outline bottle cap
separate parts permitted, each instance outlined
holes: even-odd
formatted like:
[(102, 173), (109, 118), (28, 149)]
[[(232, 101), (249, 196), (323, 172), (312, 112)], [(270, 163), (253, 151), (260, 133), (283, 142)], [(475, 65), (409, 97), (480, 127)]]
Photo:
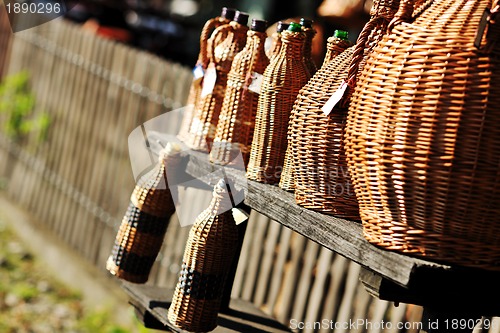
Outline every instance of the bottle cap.
[(288, 29), (289, 25), (290, 24), (280, 21), (279, 21), (277, 25), (277, 32), (280, 33)]
[(335, 30), (334, 33), (334, 37), (336, 37), (343, 40), (348, 40), (348, 32), (343, 30)]
[(246, 26), (248, 22), (249, 14), (244, 12), (236, 11), (234, 19), (234, 21), (242, 25), (244, 25)]
[(262, 20), (254, 19), (253, 18), (251, 26), (251, 30), (259, 32), (265, 32), (267, 28), (268, 23), (266, 20)]
[(301, 18), (300, 23), (304, 28), (312, 28), (313, 24), (313, 20), (304, 18)]
[(300, 32), (302, 31), (302, 27), (299, 23), (293, 22), (291, 24), (290, 22), (288, 29), (286, 30), (293, 32)]
[(233, 20), (236, 12), (236, 9), (232, 8), (223, 7), (221, 13), (221, 17), (229, 20)]

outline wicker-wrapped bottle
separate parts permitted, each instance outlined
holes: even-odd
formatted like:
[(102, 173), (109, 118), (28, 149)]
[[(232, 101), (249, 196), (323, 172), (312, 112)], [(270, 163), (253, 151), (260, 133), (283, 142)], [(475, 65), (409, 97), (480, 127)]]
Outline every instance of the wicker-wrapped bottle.
[[(289, 124), (288, 135), (289, 144), (288, 145), (282, 174), (279, 186), (286, 191), (293, 191), (295, 188), (295, 175), (293, 169), (293, 151), (292, 147), (299, 149), (305, 148), (305, 146), (298, 145), (297, 139), (298, 140), (302, 139), (296, 133), (304, 126), (308, 126), (304, 123), (308, 117), (308, 112), (297, 113), (300, 108), (294, 107), (290, 118), (295, 120)], [(304, 88), (315, 87), (321, 84), (329, 74), (329, 68), (327, 68), (330, 63), (347, 48), (353, 44), (348, 41), (348, 34), (346, 31), (336, 30), (333, 37), (328, 38), (327, 45), (327, 51), (322, 66)], [(298, 95), (296, 103), (301, 101), (305, 92)], [(314, 124), (308, 124), (311, 126)], [(306, 144), (304, 142), (300, 144)]]
[(312, 57), (312, 46), (313, 40), (316, 34), (316, 32), (313, 26), (313, 21), (305, 18), (301, 18), (300, 24), (302, 25), (302, 29), (306, 35), (305, 43), (304, 48), (304, 59), (308, 69), (311, 77), (316, 73), (317, 67)]
[(204, 80), (199, 102), (194, 110), (194, 116), (187, 136), (184, 141), (190, 148), (203, 151), (209, 151), (212, 142), (215, 135), (216, 128), (225, 93), (228, 74), (235, 56), (244, 48), (246, 41), (248, 14), (237, 11), (233, 21), (216, 29), (213, 34), (225, 34), (227, 37), (217, 45), (212, 45), (208, 51), (209, 53), (210, 63), (205, 74)]
[(282, 32), (288, 29), (289, 25), (290, 24), (280, 21), (277, 23), (276, 32), (272, 34), (274, 35), (272, 36), (273, 42), (271, 48), (267, 51), (268, 58), (272, 61), (273, 58), (279, 54), (282, 44)]
[(269, 63), (269, 59), (265, 53), (264, 46), (267, 36), (266, 32), (267, 21), (253, 19), (250, 32), (249, 30), (245, 48), (235, 57), (228, 78), (226, 92), (212, 149), (210, 155), (213, 162), (220, 164), (228, 164), (241, 152), (245, 165), (248, 161), (255, 123), (259, 93), (258, 87), (252, 88), (251, 84), (252, 78), (258, 81), (258, 77), (262, 75)]
[(282, 32), (283, 43), (279, 55), (274, 58), (264, 72), (256, 119), (256, 124), (246, 176), (250, 179), (270, 184), (278, 184), (280, 178), (287, 146), (287, 135), (289, 119), (293, 104), (301, 88), (306, 84), (310, 77), (303, 56), (305, 35), (299, 23), (291, 23), (287, 31)]
[(366, 24), (359, 37), (356, 46), (347, 49), (328, 64), (324, 72), (325, 76), (317, 80), (312, 80), (308, 86), (303, 89), (294, 106), (293, 116), (290, 121), (292, 130), (291, 137), (293, 169), (295, 180), (295, 199), (298, 204), (308, 208), (332, 215), (359, 220), (359, 208), (347, 168), (345, 148), (343, 138), (347, 113), (347, 107), (349, 100), (349, 91), (344, 95), (341, 90), (354, 84), (359, 68), (363, 66), (365, 57), (371, 52), (386, 31), (390, 21), (398, 10), (399, 0), (374, 0), (370, 21)]
[(178, 149), (172, 145), (168, 145), (161, 155), (159, 164), (149, 172), (140, 178), (131, 196), (130, 203), (116, 237), (114, 247), (106, 265), (108, 270), (117, 277), (134, 283), (143, 283), (147, 282), (150, 271), (161, 248), (171, 215), (175, 212), (174, 195), (168, 187), (167, 178), (167, 172), (174, 172), (181, 161)]
[(194, 110), (199, 101), (202, 88), (203, 78), (201, 75), (205, 72), (209, 64), (208, 49), (216, 45), (226, 38), (224, 33), (212, 34), (213, 31), (220, 26), (227, 24), (234, 18), (236, 10), (230, 8), (224, 7), (220, 16), (211, 19), (206, 22), (202, 30), (200, 37), (200, 50), (197, 62), (195, 68), (195, 76), (191, 85), (186, 108), (178, 135), (179, 139), (184, 140), (188, 134), (189, 130), (194, 114)]
[(391, 33), (385, 36), (367, 60), (354, 92), (347, 120), (345, 140), (348, 161), (360, 207), (364, 235), (370, 242), (386, 249), (469, 267), (500, 271), (500, 133), (498, 123), (500, 119), (500, 40), (499, 2), (488, 0), (450, 0), (418, 1), (404, 1), (393, 23)]
[(195, 332), (205, 332), (213, 330), (217, 325), (217, 319), (222, 297), (224, 285), (238, 246), (238, 231), (232, 214), (230, 192), (226, 182), (222, 179), (214, 188), (212, 201), (209, 207), (199, 215), (190, 231), (183, 258), (182, 268), (168, 313), (168, 319), (174, 325), (184, 330)]

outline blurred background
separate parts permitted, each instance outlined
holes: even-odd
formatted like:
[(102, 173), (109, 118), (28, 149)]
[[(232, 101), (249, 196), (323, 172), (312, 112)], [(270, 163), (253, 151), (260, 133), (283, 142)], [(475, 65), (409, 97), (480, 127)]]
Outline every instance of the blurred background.
[(271, 24), (280, 20), (297, 17), (307, 17), (315, 20), (317, 28), (322, 33), (315, 39), (319, 46), (325, 44), (327, 37), (332, 35), (335, 29), (342, 29), (350, 31), (351, 37), (354, 42), (357, 35), (368, 18), (368, 13), (371, 6), (371, 0), (364, 1), (348, 0), (298, 0), (294, 1), (276, 0), (153, 0), (146, 1), (132, 0), (121, 1), (117, 0), (84, 0), (74, 2), (74, 8), (65, 16), (70, 20), (78, 23), (104, 37), (119, 40), (138, 48), (152, 52), (162, 57), (190, 66), (194, 65), (199, 51), (199, 36), (202, 26), (208, 19), (219, 15), (222, 7), (231, 7), (249, 13), (251, 18), (263, 19), (268, 20)]

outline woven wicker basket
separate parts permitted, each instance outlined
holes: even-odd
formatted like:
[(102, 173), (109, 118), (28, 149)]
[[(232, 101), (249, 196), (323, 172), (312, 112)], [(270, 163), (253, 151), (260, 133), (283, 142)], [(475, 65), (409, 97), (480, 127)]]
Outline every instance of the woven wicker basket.
[[(289, 131), (288, 135), (289, 143), (285, 158), (283, 170), (280, 181), (279, 186), (286, 191), (295, 191), (295, 177), (293, 163), (294, 158), (292, 151), (293, 147), (298, 143), (294, 141), (292, 144), (292, 139), (298, 137), (292, 133), (296, 133), (298, 129), (306, 125), (302, 122), (307, 119), (307, 113), (297, 114), (298, 109), (295, 104), (290, 119), (297, 119), (289, 123)], [(321, 68), (319, 72), (317, 72), (299, 94), (298, 99), (299, 101), (307, 88), (313, 85), (320, 85), (328, 77), (331, 69), (327, 67), (333, 59), (339, 55), (348, 47), (352, 45), (350, 42), (336, 37), (330, 37), (327, 42), (327, 51)]]
[[(280, 179), (287, 147), (287, 132), (290, 115), (294, 102), (301, 88), (306, 84), (310, 77), (303, 57), (305, 34), (301, 31), (295, 32), (287, 30), (282, 33), (282, 40), (283, 44), (279, 55), (274, 58), (264, 72), (256, 119), (256, 124), (247, 171), (247, 178), (269, 184), (278, 184)], [(288, 29), (292, 28), (292, 23)]]
[(135, 283), (143, 283), (147, 282), (150, 271), (161, 248), (171, 215), (175, 212), (174, 199), (166, 181), (167, 168), (175, 168), (181, 160), (176, 153), (165, 158), (152, 170), (140, 178), (131, 196), (131, 200), (116, 237), (112, 253), (107, 262), (107, 268), (111, 273), (119, 278)]
[(224, 284), (238, 245), (238, 231), (231, 210), (230, 194), (224, 181), (220, 181), (214, 188), (213, 199), (209, 207), (199, 215), (190, 231), (184, 254), (182, 268), (168, 313), (168, 318), (171, 323), (182, 329), (193, 332), (205, 332), (213, 330), (217, 325), (217, 319), (223, 292)]
[(356, 46), (349, 48), (337, 57), (324, 68), (320, 74), (305, 87), (297, 99), (291, 119), (290, 128), (290, 138), (291, 150), (295, 180), (295, 197), (298, 204), (310, 209), (337, 216), (357, 220), (359, 219), (358, 206), (353, 187), (348, 174), (343, 139), (347, 109), (345, 105), (349, 102), (349, 96), (345, 96), (343, 100), (327, 116), (322, 109), (329, 99), (344, 81), (354, 84), (358, 69), (363, 66), (365, 57), (369, 54), (385, 32), (390, 21), (398, 10), (399, 0), (387, 1), (374, 1), (371, 13), (371, 19), (365, 26), (358, 39)]
[[(200, 37), (200, 50), (196, 66), (200, 66), (205, 72), (209, 64), (208, 49), (210, 44), (210, 48), (217, 46), (220, 42), (226, 38), (225, 34), (212, 34), (213, 31), (220, 26), (227, 24), (233, 19), (236, 11), (235, 10), (224, 7), (221, 12), (221, 16), (208, 20), (203, 27)], [(178, 135), (179, 139), (184, 141), (188, 134), (194, 114), (194, 110), (198, 104), (202, 88), (203, 78), (199, 79), (195, 77), (191, 85), (187, 102), (188, 108), (186, 108)]]
[[(404, 1), (393, 24), (392, 33), (384, 38), (369, 58), (355, 90), (347, 123), (346, 144), (350, 171), (353, 178), (366, 238), (374, 244), (392, 250), (456, 264), (500, 271), (500, 180), (499, 176), (500, 154), (500, 133), (498, 129), (500, 97), (500, 83), (499, 24), (493, 22), (498, 10), (496, 6), (490, 21), (482, 20), (484, 11), (492, 7), (492, 1), (436, 0), (420, 3), (412, 16), (413, 1)], [(480, 50), (473, 45), (481, 22), (486, 23), (487, 33), (479, 34)]]
[[(205, 95), (201, 91), (199, 102), (193, 110), (194, 114), (190, 129), (184, 139), (186, 145), (195, 150), (208, 151), (214, 138), (219, 116), (223, 101), (226, 88), (228, 74), (235, 56), (245, 47), (246, 40), (248, 13), (237, 12), (233, 21), (216, 29), (214, 35), (226, 35), (227, 37), (216, 46), (214, 45), (208, 50), (210, 61), (209, 70), (211, 66), (215, 71), (215, 82), (213, 86)], [(204, 78), (204, 85), (208, 83), (207, 73)]]
[(255, 119), (259, 94), (249, 89), (249, 85), (251, 77), (254, 73), (261, 75), (269, 64), (269, 60), (265, 53), (264, 46), (267, 35), (265, 31), (267, 25), (267, 21), (253, 20), (252, 25), (252, 30), (248, 31), (248, 36), (245, 48), (236, 56), (232, 64), (232, 68), (228, 75), (227, 87), (222, 109), (220, 114), (213, 146), (210, 155), (212, 161), (219, 164), (229, 164), (241, 151), (245, 166), (248, 162), (255, 123)]

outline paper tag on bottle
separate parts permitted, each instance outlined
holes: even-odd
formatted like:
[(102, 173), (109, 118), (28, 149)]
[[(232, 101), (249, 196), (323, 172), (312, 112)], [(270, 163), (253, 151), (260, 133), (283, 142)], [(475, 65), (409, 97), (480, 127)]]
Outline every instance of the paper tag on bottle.
[(193, 75), (195, 80), (199, 80), (204, 77), (205, 73), (205, 72), (201, 64), (197, 64), (193, 69)]
[(325, 115), (329, 115), (333, 109), (343, 97), (348, 85), (347, 84), (344, 79), (340, 86), (324, 105), (322, 108), (322, 110)]
[(211, 66), (206, 70), (203, 82), (203, 86), (201, 94), (201, 97), (204, 97), (212, 93), (215, 87), (216, 82), (217, 78), (217, 73), (215, 67)]
[(249, 90), (258, 94), (260, 94), (261, 90), (262, 83), (263, 79), (263, 75), (256, 72), (253, 72), (251, 77), (252, 79), (252, 80), (248, 88)]

